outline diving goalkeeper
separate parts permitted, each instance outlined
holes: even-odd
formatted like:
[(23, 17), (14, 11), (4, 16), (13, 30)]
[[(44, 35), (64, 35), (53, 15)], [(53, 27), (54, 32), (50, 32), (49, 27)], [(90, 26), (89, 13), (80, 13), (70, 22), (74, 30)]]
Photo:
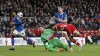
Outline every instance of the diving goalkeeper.
[[(64, 50), (67, 51), (67, 46), (64, 44), (57, 38), (50, 39), (50, 37), (56, 37), (56, 32), (52, 31), (51, 29), (44, 29), (43, 27), (40, 27), (40, 30), (42, 34), (41, 34), (41, 39), (43, 43), (45, 48), (46, 48), (46, 50), (51, 51), (51, 52), (61, 52), (64, 51)], [(62, 50), (58, 50), (58, 49), (56, 49), (56, 47), (63, 48)], [(46, 44), (46, 43), (48, 43)], [(65, 49), (63, 50), (63, 49)], [(47, 44), (48, 44), (48, 45)]]

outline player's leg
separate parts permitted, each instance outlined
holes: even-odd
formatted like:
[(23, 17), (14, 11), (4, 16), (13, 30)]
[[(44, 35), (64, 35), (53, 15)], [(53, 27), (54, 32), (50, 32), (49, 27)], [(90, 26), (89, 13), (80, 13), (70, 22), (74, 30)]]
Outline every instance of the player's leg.
[(63, 43), (60, 44), (61, 48), (63, 48), (66, 52), (68, 50), (67, 45)]
[(32, 39), (25, 36), (25, 37), (22, 38), (27, 41), (28, 44), (33, 45), (34, 48), (35, 46), (35, 41), (32, 40)]
[[(80, 37), (81, 37), (81, 34), (80, 33), (74, 25), (70, 24), (69, 23), (70, 28), (73, 33), (74, 34)], [(71, 36), (70, 39), (72, 42), (80, 47), (79, 50), (80, 51), (81, 50), (83, 45), (78, 42), (74, 39), (73, 40), (73, 36)]]
[(70, 38), (71, 41), (75, 44), (79, 46), (80, 46), (80, 43), (75, 40), (76, 39)]
[(23, 39), (27, 41), (27, 43), (33, 45), (34, 48), (35, 46), (35, 41), (34, 41), (31, 39), (27, 37), (26, 38), (25, 31), (24, 30), (20, 32), (20, 34), (23, 38)]
[(16, 36), (17, 34), (18, 36), (18, 31), (16, 30), (14, 30), (11, 38), (11, 42), (12, 46), (9, 50), (15, 50), (14, 45), (14, 39)]
[(48, 44), (47, 49), (52, 52), (55, 52), (60, 51), (56, 49), (53, 45), (54, 44)]
[[(77, 30), (75, 30), (74, 33), (75, 34), (79, 36), (80, 37), (82, 37), (82, 34)], [(90, 36), (89, 34), (87, 37), (87, 38), (92, 44), (93, 41)]]
[(93, 41), (90, 35), (88, 35), (87, 38), (90, 42), (91, 44)]
[(59, 39), (58, 38), (54, 38), (51, 40), (49, 40), (49, 43), (47, 47), (48, 50), (54, 52), (58, 52), (56, 51), (61, 52), (64, 50), (59, 50), (54, 47), (60, 47), (61, 49), (61, 43)]
[[(57, 47), (62, 48), (66, 51), (68, 50), (67, 45), (63, 44), (60, 40), (56, 39), (54, 39), (55, 41), (53, 45)], [(62, 51), (63, 51), (63, 50), (62, 49)]]
[[(71, 36), (70, 39), (73, 43), (79, 46), (80, 46), (80, 43), (78, 42), (74, 39), (73, 40), (73, 36)], [(79, 32), (80, 31), (75, 30), (72, 32), (80, 37), (81, 36)]]
[(84, 46), (75, 40), (76, 39), (70, 38), (71, 41), (78, 46), (79, 46), (79, 51), (83, 50), (82, 49), (82, 46)]
[(64, 32), (62, 32), (64, 36), (65, 37), (68, 44), (70, 48), (70, 51), (73, 51), (71, 42), (68, 36), (67, 32), (62, 31)]
[[(54, 39), (53, 46), (55, 46), (61, 48), (63, 48), (66, 52), (68, 50), (67, 46), (64, 44), (58, 39)], [(60, 50), (58, 51), (62, 51), (64, 50)]]

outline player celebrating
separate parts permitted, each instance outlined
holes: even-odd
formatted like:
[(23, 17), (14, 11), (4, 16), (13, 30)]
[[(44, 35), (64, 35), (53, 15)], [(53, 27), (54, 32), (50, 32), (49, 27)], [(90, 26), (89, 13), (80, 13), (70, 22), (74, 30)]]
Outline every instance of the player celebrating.
[(13, 23), (11, 24), (15, 25), (15, 29), (12, 34), (11, 41), (12, 47), (8, 50), (15, 50), (14, 45), (14, 37), (16, 37), (18, 35), (22, 36), (24, 40), (26, 40), (28, 43), (33, 45), (34, 48), (35, 46), (35, 42), (31, 39), (26, 37), (25, 34), (24, 28), (22, 24), (21, 18), (23, 17), (23, 13), (22, 12), (18, 12), (17, 14), (13, 19)]
[[(40, 27), (41, 32), (42, 34), (41, 35), (41, 39), (43, 42), (44, 46), (46, 49), (47, 50), (54, 52), (60, 52), (64, 50), (62, 50), (54, 49), (57, 47), (65, 49), (66, 52), (67, 50), (67, 46), (61, 42), (58, 38), (54, 38), (50, 39), (50, 37), (56, 37), (56, 32), (55, 32), (50, 29), (45, 29), (45, 31), (43, 27)], [(48, 43), (48, 45), (45, 44)]]

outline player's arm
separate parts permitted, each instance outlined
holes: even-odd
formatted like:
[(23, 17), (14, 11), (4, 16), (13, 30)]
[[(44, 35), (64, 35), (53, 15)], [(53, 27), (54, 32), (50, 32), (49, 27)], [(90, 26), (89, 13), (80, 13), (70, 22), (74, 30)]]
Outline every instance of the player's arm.
[(15, 17), (14, 20), (15, 21), (11, 24), (16, 24), (17, 25), (22, 24), (22, 22), (19, 18)]
[(55, 16), (53, 16), (49, 21), (50, 24), (55, 24)]
[(47, 44), (46, 46), (47, 40), (45, 40), (43, 35), (41, 35), (41, 39), (46, 50), (47, 50)]
[(48, 42), (44, 41), (43, 44), (46, 50), (47, 50), (47, 46), (46, 43)]
[(14, 23), (18, 25), (21, 24), (23, 23), (21, 21), (18, 21)]
[(61, 22), (67, 23), (68, 19), (67, 21), (67, 14), (65, 14), (64, 20), (61, 20)]
[(61, 22), (66, 23), (67, 23), (67, 19), (63, 19), (65, 20), (61, 20)]
[(55, 21), (61, 22), (60, 18), (58, 17), (58, 13), (56, 13), (54, 17), (55, 17)]

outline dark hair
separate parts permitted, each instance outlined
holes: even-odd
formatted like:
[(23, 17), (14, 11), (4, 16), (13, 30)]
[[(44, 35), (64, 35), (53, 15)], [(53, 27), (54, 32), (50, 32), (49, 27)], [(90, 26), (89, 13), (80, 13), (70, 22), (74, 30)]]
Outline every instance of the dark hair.
[(50, 29), (56, 24), (52, 24), (48, 25), (49, 26), (45, 28), (50, 28)]

